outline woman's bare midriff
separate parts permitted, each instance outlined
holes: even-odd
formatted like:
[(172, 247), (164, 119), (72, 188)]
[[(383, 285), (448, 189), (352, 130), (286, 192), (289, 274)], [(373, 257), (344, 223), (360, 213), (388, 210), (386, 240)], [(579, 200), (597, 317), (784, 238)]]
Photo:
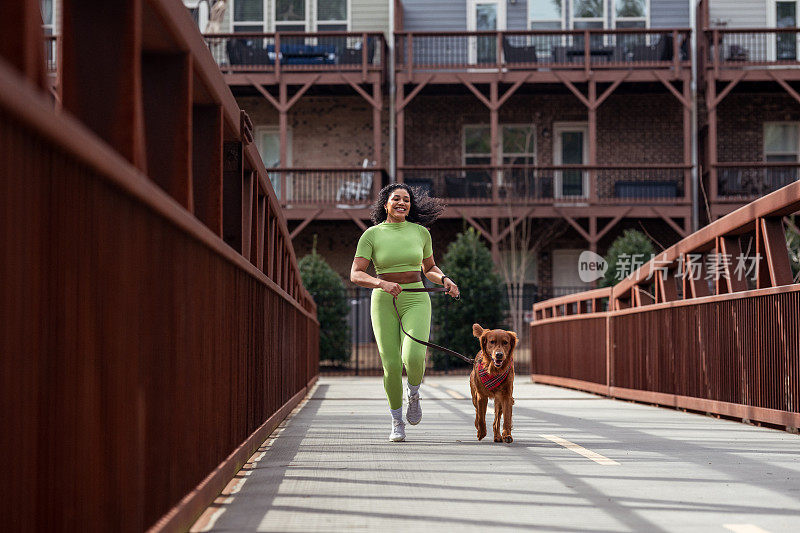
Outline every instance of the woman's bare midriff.
[(377, 275), (379, 279), (388, 281), (390, 282), (402, 284), (418, 282), (422, 280), (420, 271), (409, 271), (405, 272), (387, 273)]

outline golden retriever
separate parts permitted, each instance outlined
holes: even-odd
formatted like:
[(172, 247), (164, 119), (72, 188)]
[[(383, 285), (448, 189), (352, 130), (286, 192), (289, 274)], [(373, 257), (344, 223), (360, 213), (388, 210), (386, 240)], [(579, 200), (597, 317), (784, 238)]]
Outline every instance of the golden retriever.
[[(517, 335), (513, 332), (500, 329), (486, 330), (476, 323), (473, 326), (473, 335), (479, 339), (481, 348), (476, 357), (470, 377), (470, 385), (473, 404), (476, 410), (475, 424), (478, 440), (482, 440), (486, 435), (486, 412), (489, 397), (494, 399), (495, 413), (493, 427), (494, 441), (510, 443), (514, 441), (511, 434), (512, 426), (513, 385), (514, 377), (513, 351), (518, 341)], [(501, 416), (503, 420), (503, 428), (501, 433), (500, 424)]]

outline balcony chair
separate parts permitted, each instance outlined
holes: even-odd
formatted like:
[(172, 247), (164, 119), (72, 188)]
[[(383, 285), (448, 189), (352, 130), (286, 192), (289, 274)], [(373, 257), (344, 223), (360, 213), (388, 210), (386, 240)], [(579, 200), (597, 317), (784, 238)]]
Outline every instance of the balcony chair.
[[(346, 37), (337, 47), (337, 64), (361, 65), (362, 61), (362, 42), (358, 40), (352, 48), (346, 46)], [(378, 39), (372, 37), (368, 37), (367, 64), (371, 65), (374, 64), (375, 51), (377, 47)]]
[(466, 179), (462, 177), (449, 175), (450, 176), (444, 176), (446, 197), (451, 198), (465, 198), (468, 196), (467, 191), (467, 183)]
[(249, 39), (229, 39), (226, 44), (226, 50), (230, 65), (269, 65), (274, 63), (274, 45), (272, 48), (272, 52), (259, 46), (256, 41)]
[(536, 46), (534, 45), (526, 45), (516, 46), (511, 43), (508, 36), (504, 36), (502, 44), (505, 63), (537, 63)]
[[(347, 201), (362, 202), (369, 199), (371, 191), (374, 171), (361, 171), (359, 180), (355, 181), (347, 181), (342, 184), (337, 192), (336, 201), (341, 202)], [(365, 158), (362, 164), (362, 168), (366, 169), (375, 164)]]
[(430, 196), (433, 196), (434, 192), (433, 179), (424, 177), (409, 177), (404, 179), (404, 183), (409, 186), (414, 187), (421, 190)]

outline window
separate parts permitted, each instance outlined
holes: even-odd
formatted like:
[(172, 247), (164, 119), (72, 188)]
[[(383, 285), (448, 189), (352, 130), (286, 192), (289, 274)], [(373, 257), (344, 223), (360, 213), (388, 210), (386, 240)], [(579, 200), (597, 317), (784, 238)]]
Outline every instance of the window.
[(767, 162), (795, 162), (799, 160), (798, 155), (800, 152), (800, 123), (795, 123), (784, 122), (780, 123), (764, 123), (764, 160)]
[(601, 29), (605, 27), (606, 13), (606, 0), (572, 0), (572, 27), (575, 29)]
[(649, 6), (650, 0), (615, 0), (615, 28), (647, 28), (649, 25)]
[(275, 0), (275, 31), (293, 32), (297, 31), (301, 32), (306, 31), (307, 13), (306, 4), (306, 0)]
[(53, 0), (41, 0), (40, 6), (43, 24), (43, 30), (45, 35), (55, 35), (54, 4)]
[[(255, 129), (255, 142), (265, 167), (268, 170), (269, 177), (276, 195), (281, 199), (281, 178), (280, 173), (274, 172), (269, 172), (269, 169), (273, 168), (280, 167), (280, 129), (276, 126), (257, 126)], [(285, 167), (292, 167), (292, 141), (291, 128), (287, 132), (287, 159)], [(291, 196), (292, 188), (292, 176), (288, 172), (285, 179), (287, 187), (287, 198)]]
[(347, 31), (348, 27), (348, 0), (317, 0), (317, 31)]
[[(503, 165), (534, 165), (536, 160), (535, 145), (535, 129), (533, 125), (502, 125), (499, 129), (499, 138), (501, 149), (500, 157)], [(465, 165), (491, 165), (491, 131), (489, 126), (479, 125), (469, 125), (464, 127), (464, 155), (463, 159)]]
[(233, 7), (233, 32), (264, 32), (264, 0), (235, 0)]
[(529, 0), (529, 27), (533, 30), (539, 29), (546, 30), (563, 29), (564, 7), (562, 0)]

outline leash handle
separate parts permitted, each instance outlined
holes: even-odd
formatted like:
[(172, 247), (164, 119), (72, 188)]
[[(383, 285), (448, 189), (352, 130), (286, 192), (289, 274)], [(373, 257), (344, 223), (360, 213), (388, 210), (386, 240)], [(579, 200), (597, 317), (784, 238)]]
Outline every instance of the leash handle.
[[(423, 345), (455, 356), (470, 364), (474, 364), (474, 359), (465, 356), (453, 350), (440, 346), (436, 344), (423, 341), (414, 337), (405, 330), (396, 304), (397, 296), (393, 296), (393, 304), (402, 332), (416, 342)], [(436, 287), (432, 288), (415, 288), (403, 289), (403, 291), (412, 292), (447, 292), (447, 289), (443, 287)]]

